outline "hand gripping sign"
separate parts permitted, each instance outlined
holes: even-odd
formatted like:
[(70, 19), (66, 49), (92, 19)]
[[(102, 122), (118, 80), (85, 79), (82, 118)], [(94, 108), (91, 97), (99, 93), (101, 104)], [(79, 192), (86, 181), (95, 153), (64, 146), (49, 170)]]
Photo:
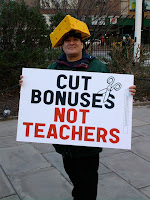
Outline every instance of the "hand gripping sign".
[(129, 92), (129, 88), (133, 83), (133, 75), (118, 74), (87, 72), (81, 72), (41, 69), (26, 69), (23, 69), (24, 82), (21, 89), (17, 136), (17, 141), (58, 144), (101, 147), (113, 148), (130, 149), (131, 147), (131, 137), (132, 115), (132, 97)]

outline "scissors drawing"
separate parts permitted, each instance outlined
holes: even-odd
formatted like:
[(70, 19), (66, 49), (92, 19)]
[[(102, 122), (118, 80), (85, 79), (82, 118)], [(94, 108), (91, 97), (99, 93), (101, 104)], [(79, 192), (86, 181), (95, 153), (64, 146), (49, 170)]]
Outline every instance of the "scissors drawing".
[(110, 76), (107, 80), (108, 85), (107, 88), (103, 89), (97, 92), (100, 93), (104, 94), (105, 93), (104, 99), (103, 102), (106, 102), (109, 96), (109, 95), (113, 89), (114, 90), (117, 91), (121, 89), (122, 86), (121, 83), (116, 83), (113, 85), (114, 81), (115, 82), (115, 78), (111, 76), (111, 78)]

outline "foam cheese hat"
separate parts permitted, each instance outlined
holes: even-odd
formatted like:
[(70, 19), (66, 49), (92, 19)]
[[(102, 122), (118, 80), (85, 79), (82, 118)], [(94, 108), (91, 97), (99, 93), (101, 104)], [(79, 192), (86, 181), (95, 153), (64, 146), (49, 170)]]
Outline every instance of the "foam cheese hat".
[(77, 33), (81, 33), (82, 40), (86, 39), (86, 38), (90, 37), (90, 33), (88, 28), (86, 24), (85, 23), (81, 21), (76, 19), (77, 18), (72, 17), (69, 15), (67, 15), (54, 30), (50, 35), (50, 37), (53, 49), (55, 47), (59, 47), (61, 46), (63, 42), (62, 42), (65, 35), (67, 35), (67, 33), (73, 30)]

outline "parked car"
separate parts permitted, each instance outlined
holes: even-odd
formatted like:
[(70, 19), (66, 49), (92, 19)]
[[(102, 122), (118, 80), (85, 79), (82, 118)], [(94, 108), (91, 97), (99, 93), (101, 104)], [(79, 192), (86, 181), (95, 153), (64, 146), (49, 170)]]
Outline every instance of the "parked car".
[(86, 41), (85, 44), (88, 45), (91, 43), (94, 45), (99, 45), (100, 47), (101, 43), (101, 41), (102, 40), (98, 39), (91, 40), (90, 39)]

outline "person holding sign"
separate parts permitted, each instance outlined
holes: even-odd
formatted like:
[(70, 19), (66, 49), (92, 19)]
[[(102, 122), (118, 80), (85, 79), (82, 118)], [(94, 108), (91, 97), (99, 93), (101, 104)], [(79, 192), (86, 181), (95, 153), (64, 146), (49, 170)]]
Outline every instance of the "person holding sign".
[[(47, 67), (48, 69), (61, 70), (71, 70), (76, 71), (108, 73), (109, 69), (104, 64), (94, 57), (87, 54), (84, 49), (83, 40), (90, 37), (90, 33), (86, 24), (68, 15), (62, 20), (62, 21), (55, 29), (50, 35), (53, 48), (54, 47), (62, 47), (63, 52), (56, 62)], [(102, 150), (102, 148), (96, 147), (75, 146), (71, 145), (62, 145), (54, 144), (56, 151), (62, 155), (64, 167), (71, 180), (73, 184), (72, 197), (73, 195), (74, 200), (96, 200), (97, 194), (98, 176), (99, 158), (99, 154)], [(110, 79), (108, 82), (110, 86), (107, 88), (108, 92), (105, 98), (109, 95), (109, 91), (113, 89), (115, 90), (119, 89), (119, 85), (114, 85), (114, 80)], [(59, 80), (64, 80), (66, 77), (60, 77), (57, 84), (61, 89), (66, 86)], [(134, 85), (129, 88), (131, 95), (135, 95), (136, 90)], [(89, 82), (88, 77), (84, 77), (85, 81), (85, 86), (86, 88)], [(22, 85), (23, 80), (23, 76), (21, 76), (20, 85)]]

